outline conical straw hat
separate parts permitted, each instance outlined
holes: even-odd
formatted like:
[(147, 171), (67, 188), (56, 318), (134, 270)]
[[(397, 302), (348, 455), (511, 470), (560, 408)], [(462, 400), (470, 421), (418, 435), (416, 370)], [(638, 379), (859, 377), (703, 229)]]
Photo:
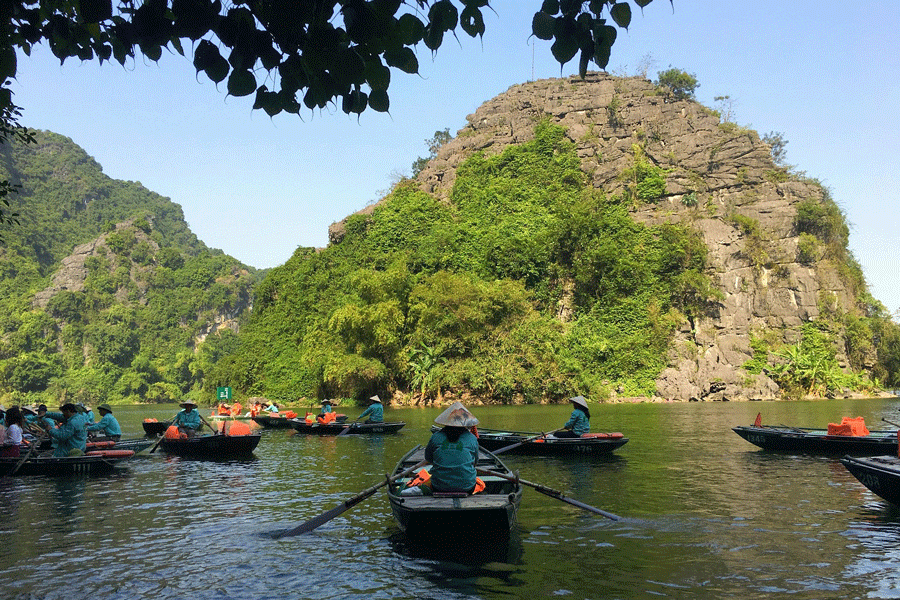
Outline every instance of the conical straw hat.
[(579, 396), (574, 397), (569, 399), (570, 402), (583, 407), (587, 409), (588, 408), (587, 401), (584, 397), (579, 395)]
[(478, 424), (479, 420), (458, 401), (451, 405), (435, 419), (435, 423), (444, 426), (463, 427), (467, 428)]

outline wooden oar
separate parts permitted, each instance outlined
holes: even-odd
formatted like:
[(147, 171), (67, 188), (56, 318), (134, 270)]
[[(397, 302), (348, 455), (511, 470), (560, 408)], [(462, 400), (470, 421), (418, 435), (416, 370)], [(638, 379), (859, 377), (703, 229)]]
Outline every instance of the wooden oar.
[[(383, 482), (369, 488), (345, 501), (334, 508), (292, 529), (275, 536), (277, 538), (299, 535), (309, 532), (338, 516), (353, 506), (369, 497), (382, 487), (408, 475), (417, 469), (427, 465), (429, 461), (421, 461), (420, 463), (393, 477), (388, 478)], [(530, 441), (550, 434), (541, 434), (505, 447), (492, 453), (496, 455), (512, 449)]]
[(882, 418), (882, 422), (883, 421), (893, 426), (900, 428), (900, 424), (898, 424), (889, 420), (885, 418)]
[(214, 435), (218, 433), (218, 430), (210, 425), (202, 415), (199, 415), (201, 420), (204, 424), (206, 424), (209, 429), (213, 431)]
[(520, 446), (524, 444), (535, 440), (541, 438), (554, 434), (565, 429), (564, 427), (555, 430), (547, 433), (542, 433), (538, 435), (524, 439), (518, 442), (501, 448), (493, 452), (493, 454), (499, 454), (515, 448)]
[(42, 435), (38, 438), (33, 441), (28, 451), (22, 459), (17, 463), (12, 471), (7, 476), (14, 476), (21, 467), (30, 457), (34, 451), (40, 444), (44, 440), (46, 435), (46, 431), (44, 431)]
[(338, 436), (342, 436), (348, 433), (351, 427), (356, 424), (356, 423), (358, 419), (352, 422), (346, 426), (344, 428), (338, 435)]
[(418, 469), (428, 464), (428, 462), (423, 460), (412, 467), (393, 477), (386, 477), (385, 481), (373, 486), (346, 500), (342, 503), (327, 512), (320, 515), (302, 524), (295, 528), (276, 535), (275, 539), (303, 534), (313, 530), (343, 513), (357, 504), (371, 496), (379, 489), (397, 480), (409, 475)]
[(539, 492), (574, 506), (603, 516), (617, 522), (621, 517), (603, 510), (565, 496), (560, 492), (542, 485), (530, 482), (517, 477), (497, 472), (482, 468), (476, 468), (477, 472), (486, 475), (494, 476), (514, 482), (518, 482), (534, 489)]
[[(163, 432), (163, 433), (156, 442), (150, 450), (149, 453), (154, 453), (157, 448), (162, 440), (165, 436), (165, 432)], [(172, 420), (170, 420), (170, 425), (174, 420), (174, 416)]]

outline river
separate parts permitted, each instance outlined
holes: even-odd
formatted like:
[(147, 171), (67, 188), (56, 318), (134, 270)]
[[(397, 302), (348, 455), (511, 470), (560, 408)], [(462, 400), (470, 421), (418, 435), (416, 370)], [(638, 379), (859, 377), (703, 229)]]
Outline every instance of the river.
[[(144, 451), (117, 473), (103, 477), (64, 479), (37, 477), (0, 478), (0, 597), (4, 599), (151, 599), (510, 598), (636, 599), (651, 598), (900, 598), (900, 511), (865, 490), (836, 459), (764, 452), (732, 433), (731, 426), (752, 423), (759, 411), (764, 423), (822, 427), (845, 416), (864, 416), (870, 429), (890, 428), (882, 419), (900, 421), (898, 399), (757, 403), (690, 403), (591, 405), (593, 431), (621, 431), (631, 441), (610, 456), (557, 459), (506, 455), (503, 459), (525, 479), (563, 491), (566, 495), (624, 517), (616, 523), (526, 488), (516, 528), (506, 543), (492, 544), (476, 531), (460, 531), (457, 548), (424, 549), (410, 545), (393, 522), (383, 490), (308, 535), (274, 540), (273, 535), (324, 512), (382, 479), (409, 448), (427, 441), (430, 425), (440, 409), (386, 409), (385, 419), (408, 422), (396, 435), (327, 437), (294, 435), (293, 430), (266, 430), (253, 458), (236, 461), (190, 460)], [(568, 417), (570, 406), (471, 407), (484, 427), (537, 431), (558, 428)], [(173, 406), (116, 407), (126, 437), (139, 436), (143, 417), (168, 418), (178, 410)], [(353, 418), (361, 409), (340, 409)]]

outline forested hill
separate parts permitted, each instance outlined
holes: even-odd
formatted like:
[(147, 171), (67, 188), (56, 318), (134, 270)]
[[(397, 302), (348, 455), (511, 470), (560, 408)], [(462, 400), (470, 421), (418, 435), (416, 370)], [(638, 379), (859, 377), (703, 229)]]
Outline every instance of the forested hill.
[(257, 272), (219, 251), (207, 248), (188, 228), (180, 206), (134, 182), (117, 181), (104, 175), (100, 166), (69, 138), (38, 130), (34, 144), (0, 144), (0, 180), (6, 179), (16, 190), (5, 197), (20, 224), (3, 226), (0, 262), (0, 403), (7, 405), (70, 398), (92, 403), (131, 401), (172, 401), (190, 395), (212, 401), (214, 388), (202, 390), (208, 369), (234, 339), (240, 317), (252, 306), (252, 289)]
[(239, 351), (220, 363), (218, 373), (245, 394), (364, 398), (376, 392), (402, 402), (454, 397), (503, 402), (543, 402), (581, 393), (596, 401), (634, 395), (683, 400), (728, 400), (874, 393), (883, 384), (897, 385), (900, 335), (883, 306), (868, 293), (862, 271), (847, 248), (849, 228), (836, 202), (818, 181), (778, 161), (779, 137), (766, 139), (693, 100), (693, 90), (646, 80), (591, 73), (585, 78), (543, 80), (514, 86), (467, 117), (468, 124), (439, 149), (414, 179), (400, 183), (385, 199), (331, 227), (329, 247), (321, 252), (300, 250), (283, 266), (273, 270), (257, 290), (253, 315), (241, 334)]

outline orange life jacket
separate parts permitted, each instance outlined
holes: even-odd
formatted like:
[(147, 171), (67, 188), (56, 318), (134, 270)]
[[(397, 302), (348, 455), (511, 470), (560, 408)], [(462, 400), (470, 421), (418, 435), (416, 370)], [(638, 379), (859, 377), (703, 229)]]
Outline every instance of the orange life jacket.
[[(413, 487), (423, 485), (431, 486), (431, 477), (429, 472), (423, 468), (418, 471), (415, 478), (408, 482), (406, 487)], [(471, 494), (476, 494), (484, 491), (486, 486), (485, 482), (480, 477), (476, 477), (476, 484)]]
[(230, 411), (230, 415), (233, 416), (240, 416), (242, 408), (242, 405), (239, 403), (234, 403), (231, 407)]
[(172, 425), (167, 428), (164, 436), (168, 439), (187, 439), (187, 435), (179, 430), (178, 426)]

